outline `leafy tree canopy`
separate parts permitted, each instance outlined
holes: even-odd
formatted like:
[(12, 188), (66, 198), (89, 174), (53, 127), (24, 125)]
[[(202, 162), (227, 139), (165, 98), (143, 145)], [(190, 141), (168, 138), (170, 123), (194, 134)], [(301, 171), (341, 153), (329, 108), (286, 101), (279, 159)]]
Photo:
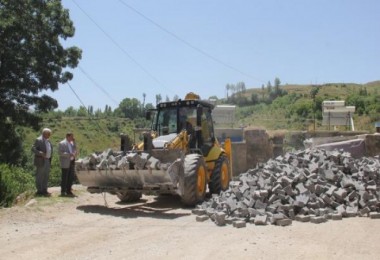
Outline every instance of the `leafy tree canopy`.
[[(74, 36), (75, 27), (70, 19), (68, 10), (64, 9), (60, 0), (0, 0), (0, 122), (5, 126), (0, 128), (0, 136), (17, 139), (19, 138), (14, 131), (5, 131), (16, 127), (20, 125), (38, 128), (40, 120), (36, 113), (30, 113), (31, 109), (41, 112), (52, 110), (58, 106), (57, 101), (48, 95), (40, 95), (42, 91), (49, 90), (53, 91), (57, 90), (60, 83), (65, 83), (72, 79), (73, 75), (67, 69), (76, 67), (81, 57), (81, 50), (76, 47), (63, 48), (60, 41)], [(12, 145), (4, 140), (0, 140), (0, 146), (4, 152), (0, 152), (0, 162), (14, 163), (3, 155), (13, 149)]]
[(29, 108), (34, 108), (38, 111), (46, 111), (56, 108), (58, 105), (56, 100), (47, 95), (38, 95), (41, 91), (48, 90), (57, 91), (59, 83), (64, 83), (72, 79), (73, 75), (68, 71), (64, 71), (65, 68), (76, 68), (81, 57), (81, 50), (76, 47), (64, 48), (59, 41), (73, 36), (75, 29), (70, 19), (68, 10), (63, 8), (60, 0), (25, 0), (21, 1), (7, 0), (0, 0), (0, 119), (4, 122), (4, 118), (10, 118), (16, 124), (38, 126), (38, 121), (35, 115), (28, 112)]
[(124, 98), (120, 103), (118, 107), (115, 111), (117, 114), (126, 118), (134, 119), (140, 116), (141, 116), (141, 104), (139, 100), (135, 98)]

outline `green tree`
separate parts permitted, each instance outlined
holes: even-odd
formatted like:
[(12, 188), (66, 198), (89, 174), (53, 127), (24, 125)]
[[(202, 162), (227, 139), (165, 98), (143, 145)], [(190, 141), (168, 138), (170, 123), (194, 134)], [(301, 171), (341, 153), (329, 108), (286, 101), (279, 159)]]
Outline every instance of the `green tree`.
[(112, 111), (112, 107), (111, 106), (107, 106), (107, 108), (104, 112), (106, 116), (112, 116), (113, 112)]
[(297, 116), (303, 118), (307, 118), (310, 114), (313, 108), (313, 103), (308, 100), (300, 100), (300, 101), (293, 104), (291, 105), (292, 109)]
[(279, 78), (277, 76), (274, 81), (274, 90), (277, 96), (279, 96), (281, 93), (280, 86), (281, 82)]
[(88, 113), (89, 115), (93, 115), (94, 113), (93, 106), (91, 105), (89, 106), (88, 107)]
[[(68, 11), (63, 8), (60, 0), (42, 0), (38, 1), (32, 0), (17, 1), (11, 0), (0, 0), (0, 122), (7, 122), (9, 127), (0, 128), (0, 136), (7, 136), (7, 138), (17, 138), (16, 133), (4, 132), (4, 129), (15, 129), (21, 125), (34, 127), (37, 131), (41, 120), (38, 114), (30, 112), (32, 107), (38, 112), (45, 112), (58, 107), (57, 101), (46, 94), (40, 95), (41, 91), (49, 90), (53, 91), (58, 90), (59, 83), (65, 83), (72, 79), (72, 74), (64, 69), (77, 67), (82, 51), (76, 47), (69, 47), (65, 48), (61, 45), (61, 41), (73, 36), (75, 30)], [(14, 148), (5, 138), (1, 138), (0, 147), (8, 151)], [(12, 159), (7, 159), (0, 154), (0, 162), (14, 163)]]
[(267, 86), (267, 92), (270, 94), (272, 91), (272, 85), (270, 81), (268, 81)]
[(143, 93), (143, 99), (142, 106), (142, 110), (144, 110), (146, 97), (146, 93)]
[[(2, 138), (0, 138), (0, 161), (6, 163), (13, 165), (24, 165), (26, 162), (26, 156), (23, 151), (22, 142), (22, 136), (17, 131), (12, 123), (6, 122), (0, 124), (0, 130)], [(1, 171), (0, 174), (1, 176)]]
[(79, 117), (86, 117), (88, 114), (88, 109), (87, 111), (86, 107), (82, 106), (80, 106), (78, 110), (77, 115)]
[(313, 84), (310, 92), (310, 96), (314, 101), (320, 89), (320, 86), (314, 85)]
[(318, 86), (313, 85), (311, 91), (310, 90), (310, 95), (313, 101), (313, 128), (315, 132), (316, 129), (316, 97), (320, 89), (320, 87)]
[(361, 96), (357, 94), (351, 94), (346, 98), (345, 103), (348, 106), (354, 106), (356, 107), (356, 111), (358, 115), (362, 115), (365, 113), (366, 109), (366, 100), (367, 100), (365, 96)]
[(239, 92), (239, 96), (245, 93), (246, 91), (246, 87), (244, 82), (238, 82), (236, 85), (236, 91)]
[(73, 108), (75, 107), (71, 106), (69, 107), (64, 111), (64, 115), (69, 117), (73, 117), (77, 115), (77, 110)]
[(236, 92), (237, 90), (237, 88), (235, 84), (234, 84), (230, 84), (230, 89), (232, 93), (233, 96)]
[(251, 97), (251, 101), (252, 105), (255, 105), (259, 103), (259, 98), (257, 93), (252, 93)]
[(226, 88), (226, 98), (228, 101), (229, 97), (229, 92), (231, 88), (230, 84), (227, 84), (225, 88)]
[(361, 87), (360, 87), (359, 91), (359, 95), (362, 96), (367, 96), (368, 94), (367, 89), (364, 87), (365, 88)]
[(150, 109), (154, 109), (154, 107), (152, 103), (148, 103), (145, 105), (145, 109), (147, 110)]
[(139, 100), (135, 98), (124, 98), (120, 103), (117, 109), (118, 113), (122, 116), (126, 118), (134, 119), (140, 116), (141, 114), (140, 112), (141, 104)]
[(96, 118), (98, 118), (102, 117), (103, 114), (100, 108), (96, 109), (96, 110), (94, 114)]

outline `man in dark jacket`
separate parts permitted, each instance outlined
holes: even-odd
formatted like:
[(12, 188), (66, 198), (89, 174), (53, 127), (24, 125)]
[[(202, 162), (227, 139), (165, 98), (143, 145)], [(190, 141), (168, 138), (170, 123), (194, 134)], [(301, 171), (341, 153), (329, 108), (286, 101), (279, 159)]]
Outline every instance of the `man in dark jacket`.
[(49, 139), (52, 131), (48, 128), (43, 128), (42, 135), (37, 138), (34, 143), (31, 150), (34, 154), (34, 164), (36, 167), (36, 181), (37, 195), (42, 196), (49, 196), (52, 194), (48, 192), (48, 181), (50, 172), (51, 162), (53, 151), (53, 147)]

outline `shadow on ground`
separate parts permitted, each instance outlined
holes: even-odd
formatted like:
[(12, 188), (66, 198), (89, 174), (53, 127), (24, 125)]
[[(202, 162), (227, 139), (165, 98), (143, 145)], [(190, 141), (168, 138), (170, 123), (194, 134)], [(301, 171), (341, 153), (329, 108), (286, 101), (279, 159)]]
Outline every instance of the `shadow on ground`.
[(191, 208), (185, 208), (181, 202), (180, 197), (176, 196), (156, 196), (153, 201), (149, 202), (143, 199), (135, 203), (120, 203), (122, 202), (115, 203), (121, 207), (111, 207), (104, 205), (86, 205), (78, 206), (77, 209), (82, 211), (86, 213), (95, 213), (103, 215), (108, 215), (117, 217), (130, 218), (144, 217), (164, 219), (173, 219), (177, 218), (191, 215)]

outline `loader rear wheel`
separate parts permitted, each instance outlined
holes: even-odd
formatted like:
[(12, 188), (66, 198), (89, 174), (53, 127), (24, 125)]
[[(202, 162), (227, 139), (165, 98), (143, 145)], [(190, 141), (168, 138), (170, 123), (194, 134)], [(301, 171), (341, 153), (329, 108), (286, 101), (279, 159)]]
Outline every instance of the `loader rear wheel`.
[(123, 192), (117, 192), (117, 196), (121, 202), (135, 202), (139, 201), (142, 196), (142, 192), (138, 191), (125, 191)]
[(206, 193), (206, 165), (203, 156), (196, 154), (190, 154), (185, 157), (184, 167), (183, 182), (183, 187), (182, 202), (186, 205), (193, 206), (200, 202), (204, 200)]
[(230, 172), (230, 165), (228, 160), (226, 156), (223, 155), (219, 157), (215, 163), (215, 167), (212, 173), (211, 178), (209, 183), (209, 187), (210, 193), (212, 193), (219, 194), (220, 192), (228, 189), (230, 180), (231, 173)]

